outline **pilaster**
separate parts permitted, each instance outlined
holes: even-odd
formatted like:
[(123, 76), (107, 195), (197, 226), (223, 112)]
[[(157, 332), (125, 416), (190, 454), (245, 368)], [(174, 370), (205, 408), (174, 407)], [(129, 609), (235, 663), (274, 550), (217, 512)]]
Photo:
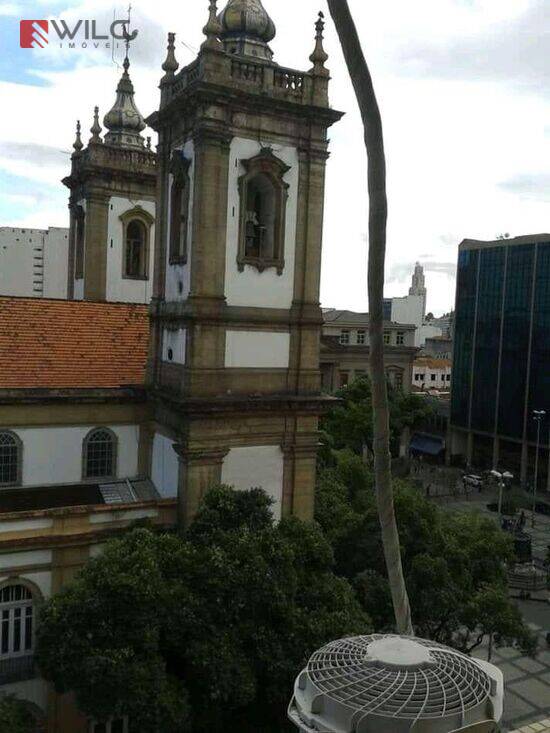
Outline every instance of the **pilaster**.
[(89, 193), (87, 198), (85, 236), (84, 292), (84, 299), (91, 301), (106, 301), (107, 269), (108, 210), (109, 195), (103, 191), (95, 191)]
[(181, 444), (173, 445), (179, 460), (178, 495), (178, 523), (181, 528), (189, 525), (199, 509), (202, 500), (206, 492), (211, 488), (221, 483), (221, 476), (223, 461), (229, 449), (212, 449), (197, 447), (189, 448)]

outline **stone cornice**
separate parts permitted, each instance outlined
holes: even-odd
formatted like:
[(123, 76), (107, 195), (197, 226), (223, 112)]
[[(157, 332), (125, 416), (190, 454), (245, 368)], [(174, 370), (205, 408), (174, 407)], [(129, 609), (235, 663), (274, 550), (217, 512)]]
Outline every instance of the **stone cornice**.
[(117, 403), (139, 403), (147, 401), (147, 394), (143, 385), (118, 388), (76, 389), (47, 388), (35, 389), (31, 388), (13, 389), (0, 389), (0, 405), (20, 405), (42, 403), (72, 403), (79, 404), (83, 403), (90, 404)]

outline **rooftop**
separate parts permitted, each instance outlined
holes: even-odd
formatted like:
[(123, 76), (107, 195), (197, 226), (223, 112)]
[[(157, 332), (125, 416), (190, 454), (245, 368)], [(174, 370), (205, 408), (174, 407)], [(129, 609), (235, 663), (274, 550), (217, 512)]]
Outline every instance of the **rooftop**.
[(27, 488), (17, 488), (0, 491), (0, 515), (17, 512), (26, 512), (80, 506), (129, 504), (158, 499), (158, 493), (150, 481), (146, 480), (127, 480), (101, 484), (82, 484)]
[(102, 303), (11, 297), (0, 297), (0, 390), (15, 389), (76, 389), (119, 388), (127, 386), (140, 386), (144, 385), (149, 336), (148, 307), (143, 305)]
[[(346, 310), (328, 309), (323, 309), (323, 317), (325, 325), (339, 325), (346, 326), (351, 325), (364, 326), (368, 326), (369, 322), (369, 313), (363, 313)], [(385, 321), (385, 325), (391, 325), (398, 326), (403, 329), (408, 329), (412, 330), (417, 327), (413, 324), (403, 324), (390, 321)]]
[(421, 357), (416, 358), (414, 362), (415, 367), (425, 366), (434, 369), (441, 369), (450, 368), (452, 364), (451, 360), (447, 359), (438, 359), (430, 357)]
[(524, 235), (512, 238), (506, 238), (488, 241), (471, 239), (464, 239), (460, 245), (460, 250), (477, 249), (496, 247), (524, 245), (540, 243), (550, 243), (550, 234), (546, 233), (540, 233), (542, 234)]

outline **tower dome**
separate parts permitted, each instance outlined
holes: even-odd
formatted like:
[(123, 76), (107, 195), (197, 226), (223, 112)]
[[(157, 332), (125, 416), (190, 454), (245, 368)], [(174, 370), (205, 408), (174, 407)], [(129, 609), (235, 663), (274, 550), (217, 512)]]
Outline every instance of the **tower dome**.
[(263, 5), (261, 0), (229, 0), (228, 4), (218, 17), (222, 30), (220, 37), (224, 44), (225, 50), (230, 53), (245, 56), (250, 56), (265, 60), (272, 60), (273, 54), (268, 44), (273, 40), (276, 34), (276, 27)]
[(114, 105), (104, 118), (104, 125), (109, 131), (105, 137), (105, 143), (125, 147), (144, 148), (144, 141), (140, 133), (147, 127), (143, 117), (135, 104), (134, 95), (134, 88), (128, 72), (130, 65), (127, 55), (123, 63), (124, 71), (117, 87), (117, 97)]

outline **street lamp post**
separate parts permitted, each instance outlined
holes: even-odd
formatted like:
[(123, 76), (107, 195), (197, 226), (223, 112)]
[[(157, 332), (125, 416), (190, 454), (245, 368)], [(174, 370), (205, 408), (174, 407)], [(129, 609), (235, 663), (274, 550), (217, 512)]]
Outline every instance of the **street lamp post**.
[(502, 515), (503, 493), (504, 488), (505, 484), (505, 480), (513, 480), (513, 475), (507, 471), (502, 473), (492, 469), (491, 474), (499, 483), (499, 495), (498, 506), (499, 522), (502, 526)]
[(535, 472), (533, 494), (532, 524), (533, 529), (535, 526), (536, 504), (537, 497), (538, 477), (539, 452), (540, 448), (540, 434), (542, 422), (546, 415), (546, 411), (542, 410), (533, 410), (533, 418), (537, 424), (537, 438), (535, 464)]

